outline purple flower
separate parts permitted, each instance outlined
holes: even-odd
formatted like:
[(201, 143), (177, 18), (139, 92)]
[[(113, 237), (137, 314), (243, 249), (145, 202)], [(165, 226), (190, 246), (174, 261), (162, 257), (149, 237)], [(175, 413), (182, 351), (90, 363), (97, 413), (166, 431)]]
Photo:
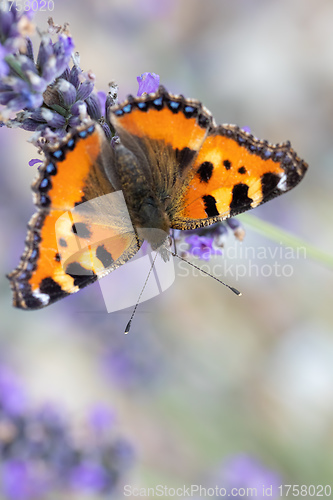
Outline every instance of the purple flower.
[(107, 374), (115, 385), (125, 390), (152, 389), (158, 384), (162, 375), (165, 364), (163, 355), (160, 351), (158, 343), (154, 337), (149, 333), (142, 330), (138, 336), (132, 337), (130, 343), (125, 335), (115, 338), (110, 343), (109, 339), (105, 348), (106, 354), (103, 361), (104, 368)]
[(7, 57), (8, 51), (2, 45), (0, 42), (0, 78), (4, 76), (8, 75), (9, 71), (9, 67), (5, 59), (6, 55)]
[(76, 467), (75, 467), (71, 474), (71, 486), (75, 489), (82, 491), (102, 492), (106, 487), (108, 483), (108, 478), (106, 473), (102, 466), (98, 465), (93, 462), (85, 462)]
[(20, 460), (10, 460), (1, 467), (2, 473), (0, 473), (3, 493), (10, 500), (35, 500), (39, 498), (43, 498), (47, 489), (46, 478), (42, 474), (38, 474), (38, 467), (34, 467), (33, 463)]
[(26, 43), (25, 37), (34, 32), (34, 27), (31, 23), (32, 13), (31, 11), (24, 11), (20, 12), (15, 8), (9, 9), (10, 5), (8, 1), (4, 1), (0, 9), (0, 42), (7, 51), (8, 54), (12, 53), (13, 54), (24, 48)]
[(108, 408), (100, 404), (95, 406), (92, 410), (90, 414), (90, 423), (93, 429), (99, 434), (109, 430), (114, 423), (115, 419), (114, 413)]
[(100, 406), (95, 407), (86, 420), (91, 424), (82, 426), (74, 440), (72, 425), (64, 411), (49, 405), (37, 411), (28, 407), (26, 394), (10, 373), (0, 365), (0, 414), (1, 428), (0, 451), (0, 496), (10, 500), (37, 500), (45, 498), (46, 491), (59, 492), (68, 492), (72, 489), (84, 491), (88, 490), (96, 494), (110, 494), (116, 485), (118, 477), (132, 464), (133, 454), (128, 443), (113, 437), (114, 429), (110, 427), (114, 420), (112, 412)]
[[(221, 485), (227, 489), (231, 490), (233, 488), (242, 489), (255, 488), (257, 492), (256, 498), (262, 498), (267, 496), (263, 492), (263, 487), (266, 488), (272, 487), (272, 494), (270, 498), (279, 498), (278, 484), (282, 484), (282, 479), (277, 472), (265, 466), (257, 459), (252, 456), (245, 454), (240, 454), (229, 458), (222, 467), (220, 474)], [(247, 498), (240, 494), (240, 495), (233, 498)]]
[(141, 96), (143, 93), (147, 93), (147, 94), (156, 92), (158, 90), (160, 79), (159, 75), (157, 75), (153, 73), (146, 72), (136, 78), (139, 84), (139, 87), (138, 91), (137, 96)]
[(212, 255), (222, 255), (221, 249), (213, 247), (214, 237), (200, 236), (198, 234), (194, 234), (185, 238), (186, 243), (188, 243), (189, 247), (187, 251), (188, 253), (201, 259), (206, 261), (210, 260)]
[(105, 92), (101, 91), (98, 91), (97, 94), (99, 101), (100, 109), (104, 111), (105, 109), (107, 96), (106, 96)]
[(26, 407), (27, 397), (21, 386), (9, 371), (4, 368), (0, 366), (0, 407), (7, 413), (14, 416), (19, 415), (24, 412)]
[(43, 103), (43, 94), (48, 86), (56, 80), (65, 70), (70, 60), (74, 47), (73, 43), (71, 38), (60, 34), (58, 41), (53, 44), (50, 38), (45, 35), (41, 42), (36, 66), (34, 62), (29, 56), (21, 54), (7, 56), (6, 61), (10, 69), (7, 75), (2, 77), (0, 83), (0, 104), (5, 105), (10, 111), (18, 111), (22, 109), (34, 109), (40, 107)]
[[(230, 228), (233, 231), (235, 238), (241, 241), (244, 239), (245, 231), (240, 221), (234, 218), (230, 218), (225, 221), (218, 222), (210, 226), (199, 228), (192, 230), (186, 230), (182, 231), (178, 230), (173, 230), (173, 235), (177, 243), (180, 243), (180, 255), (185, 258), (189, 256), (190, 254), (200, 258), (200, 259), (208, 261), (212, 255), (222, 255), (222, 250), (228, 237)], [(187, 244), (187, 248), (182, 247), (184, 242)]]

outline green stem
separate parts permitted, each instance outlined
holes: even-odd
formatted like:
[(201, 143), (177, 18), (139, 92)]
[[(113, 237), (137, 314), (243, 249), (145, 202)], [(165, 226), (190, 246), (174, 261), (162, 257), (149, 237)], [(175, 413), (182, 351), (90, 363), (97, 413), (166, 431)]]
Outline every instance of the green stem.
[(307, 243), (301, 239), (275, 226), (252, 215), (246, 214), (241, 214), (240, 219), (244, 224), (249, 226), (260, 234), (280, 244), (292, 247), (296, 249), (302, 247), (306, 249), (306, 255), (316, 261), (333, 269), (333, 256), (326, 253)]
[(5, 56), (5, 60), (10, 67), (22, 80), (27, 81), (27, 79), (24, 73), (21, 68), (21, 66), (20, 64), (12, 54)]

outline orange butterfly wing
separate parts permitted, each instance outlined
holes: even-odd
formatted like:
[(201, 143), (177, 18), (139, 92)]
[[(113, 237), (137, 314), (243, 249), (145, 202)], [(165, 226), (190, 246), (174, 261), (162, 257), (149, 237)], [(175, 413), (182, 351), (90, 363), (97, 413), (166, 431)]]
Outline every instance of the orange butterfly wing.
[(273, 145), (255, 138), (250, 134), (232, 125), (216, 126), (209, 111), (198, 101), (170, 94), (161, 86), (158, 92), (136, 98), (130, 96), (126, 101), (112, 110), (110, 118), (123, 143), (136, 154), (143, 152), (144, 157), (148, 158), (147, 178), (151, 178), (157, 196), (165, 203), (165, 209), (170, 219), (171, 227), (177, 229), (191, 229), (209, 225), (255, 207), (293, 188), (303, 177), (307, 169), (307, 164), (299, 158), (289, 143)]
[[(46, 151), (46, 160), (33, 186), (34, 195), (37, 211), (29, 221), (26, 248), (19, 265), (9, 276), (14, 297), (13, 301), (15, 306), (25, 309), (34, 309), (42, 307), (70, 294), (95, 281), (128, 260), (138, 251), (140, 244), (132, 227), (124, 204), (119, 197), (114, 201), (109, 197), (117, 196), (104, 171), (112, 160), (103, 131), (96, 123), (81, 127), (67, 136), (65, 140)], [(107, 195), (106, 201), (102, 202), (103, 195)]]
[(281, 144), (273, 145), (255, 138), (250, 134), (232, 125), (218, 126), (212, 129), (203, 144), (192, 166), (192, 178), (182, 198), (182, 209), (177, 213), (174, 228), (189, 229), (210, 224), (236, 215), (247, 210), (254, 208), (291, 189), (302, 179), (308, 167), (306, 163), (300, 159), (291, 147), (289, 142)]

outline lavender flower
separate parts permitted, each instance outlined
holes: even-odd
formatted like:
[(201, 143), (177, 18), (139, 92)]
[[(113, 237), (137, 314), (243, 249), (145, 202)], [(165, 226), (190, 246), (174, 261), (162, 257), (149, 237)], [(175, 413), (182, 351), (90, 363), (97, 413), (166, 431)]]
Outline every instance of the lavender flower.
[[(250, 455), (242, 454), (232, 456), (223, 464), (219, 476), (221, 485), (229, 491), (233, 488), (241, 491), (239, 495), (232, 498), (250, 498), (241, 494), (249, 488), (257, 491), (256, 498), (263, 498), (267, 496), (274, 499), (279, 497), (279, 492), (277, 488), (279, 484), (283, 484), (282, 479), (277, 472), (266, 467), (257, 459)], [(266, 491), (266, 489), (272, 487), (272, 493)], [(262, 488), (266, 488), (264, 493)]]
[(160, 380), (164, 370), (165, 361), (159, 347), (158, 343), (151, 332), (146, 332), (145, 327), (141, 330), (140, 335), (134, 336), (128, 343), (128, 337), (124, 335), (113, 339), (111, 343), (109, 340), (105, 347), (106, 353), (104, 357), (103, 363), (106, 373), (115, 385), (125, 390), (152, 389)]
[(0, 43), (0, 78), (4, 76), (8, 75), (9, 71), (9, 67), (5, 59), (5, 58), (8, 54), (8, 52)]
[(43, 94), (49, 85), (64, 72), (71, 58), (74, 47), (72, 39), (68, 35), (60, 34), (56, 43), (53, 44), (49, 36), (43, 35), (40, 46), (36, 65), (32, 57), (32, 47), (30, 42), (26, 38), (26, 49), (27, 55), (22, 53), (17, 53), (6, 56), (5, 60), (8, 65), (9, 70), (5, 76), (2, 76), (0, 83), (0, 104), (6, 106), (8, 110), (12, 111), (27, 110), (38, 108), (43, 105)]
[(133, 453), (128, 443), (118, 438), (110, 437), (110, 427), (114, 423), (113, 413), (99, 405), (93, 411), (79, 435), (81, 439), (73, 439), (73, 428), (63, 412), (49, 406), (33, 412), (28, 404), (27, 395), (20, 385), (7, 370), (0, 366), (0, 495), (11, 500), (37, 500), (46, 498), (46, 492), (69, 494), (77, 490), (80, 494), (87, 492), (100, 495), (109, 495), (114, 489), (122, 473), (132, 463)]
[[(55, 141), (65, 135), (71, 128), (76, 127), (89, 118), (100, 122), (109, 140), (112, 136), (110, 125), (104, 116), (104, 111), (114, 104), (116, 97), (114, 93), (116, 86), (112, 87), (113, 93), (112, 98), (107, 98), (103, 108), (103, 96), (93, 93), (95, 77), (91, 72), (83, 72), (80, 67), (78, 54), (73, 54), (74, 44), (72, 39), (68, 33), (67, 26), (63, 28), (56, 26), (50, 19), (48, 33), (42, 34), (36, 62), (34, 60), (32, 45), (24, 30), (23, 16), (19, 17), (15, 8), (11, 12), (0, 11), (0, 105), (4, 106), (2, 113), (5, 119), (5, 124), (10, 127), (18, 126), (26, 130), (35, 132), (33, 142), (37, 145), (41, 135), (50, 142)], [(58, 40), (53, 43), (50, 34), (58, 33)], [(15, 119), (8, 120), (12, 112), (17, 112)], [(69, 67), (71, 58), (74, 64)], [(31, 19), (26, 14), (25, 19)]]
[(199, 234), (193, 234), (193, 235), (186, 237), (185, 240), (189, 246), (188, 251), (191, 255), (195, 256), (203, 260), (209, 261), (212, 255), (222, 255), (222, 251), (219, 249), (213, 247), (213, 241), (214, 241), (212, 237), (202, 236), (197, 235)]
[(20, 12), (14, 8), (9, 9), (9, 2), (1, 2), (0, 11), (0, 44), (5, 50), (7, 54), (13, 54), (25, 48), (25, 37), (31, 35), (34, 31), (34, 27), (31, 22), (32, 15), (32, 11), (24, 11)]
[[(207, 261), (214, 255), (222, 255), (222, 251), (229, 234), (229, 229), (233, 231), (235, 238), (241, 241), (245, 237), (245, 232), (241, 223), (236, 218), (230, 218), (223, 222), (218, 222), (211, 226), (200, 228), (194, 230), (174, 231), (174, 237), (176, 242), (180, 244), (181, 255), (185, 258), (191, 255)], [(184, 249), (184, 242), (188, 246)]]
[(139, 84), (139, 88), (138, 91), (137, 96), (141, 96), (143, 93), (147, 93), (147, 94), (156, 92), (158, 89), (160, 81), (160, 78), (158, 74), (146, 72), (136, 78)]

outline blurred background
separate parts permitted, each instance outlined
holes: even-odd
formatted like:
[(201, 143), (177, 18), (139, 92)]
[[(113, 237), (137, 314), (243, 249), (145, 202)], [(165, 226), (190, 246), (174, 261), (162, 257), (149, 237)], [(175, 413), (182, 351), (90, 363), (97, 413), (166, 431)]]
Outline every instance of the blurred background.
[[(16, 266), (23, 251), (28, 219), (34, 210), (29, 187), (37, 169), (27, 164), (37, 150), (27, 142), (29, 131), (0, 129), (1, 170), (0, 343), (0, 363), (22, 383), (31, 413), (49, 403), (66, 413), (68, 425), (76, 428), (96, 406), (105, 408), (113, 415), (103, 432), (126, 440), (134, 454), (117, 484), (112, 498), (123, 498), (123, 484), (141, 488), (153, 488), (160, 484), (173, 488), (194, 484), (206, 487), (258, 487), (258, 498), (262, 493), (262, 485), (274, 487), (273, 498), (279, 497), (279, 484), (333, 485), (333, 388), (332, 269), (307, 257), (304, 249), (289, 249), (253, 232), (245, 223), (246, 237), (242, 243), (229, 236), (223, 257), (213, 257), (208, 266), (220, 277), (243, 292), (240, 299), (214, 281), (180, 265), (174, 285), (164, 293), (139, 307), (129, 336), (122, 335), (132, 309), (107, 315), (98, 283), (41, 311), (29, 312), (13, 309), (7, 274)], [(144, 72), (155, 72), (169, 91), (198, 99), (212, 112), (217, 123), (232, 123), (250, 128), (254, 135), (274, 143), (290, 140), (297, 153), (309, 163), (309, 172), (296, 189), (253, 211), (253, 216), (271, 222), (329, 254), (332, 250), (333, 120), (333, 3), (329, 0), (204, 0), (70, 0), (56, 0), (52, 16), (56, 24), (68, 22), (84, 70), (92, 70), (96, 76), (96, 89), (107, 91), (109, 81), (117, 80), (120, 99), (137, 92), (136, 77)], [(44, 30), (49, 12), (36, 13), (36, 25)], [(59, 493), (54, 497), (49, 490), (42, 498), (75, 498), (76, 492)], [(88, 488), (76, 498), (102, 498), (99, 494)]]

